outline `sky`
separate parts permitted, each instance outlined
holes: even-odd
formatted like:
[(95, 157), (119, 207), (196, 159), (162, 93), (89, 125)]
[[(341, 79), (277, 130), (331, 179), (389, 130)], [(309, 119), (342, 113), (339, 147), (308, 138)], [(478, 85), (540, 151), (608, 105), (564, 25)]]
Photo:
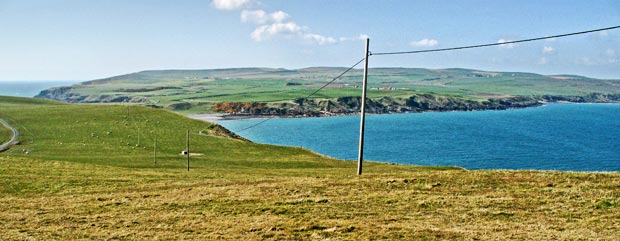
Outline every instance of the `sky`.
[[(296, 0), (130, 0), (87, 1), (83, 0), (0, 0), (0, 80), (8, 81), (31, 80), (90, 80), (152, 69), (203, 69), (249, 67), (268, 67), (293, 69), (318, 66), (348, 67), (364, 57), (364, 38), (370, 38), (370, 52), (407, 51), (491, 43), (561, 34), (620, 25), (620, 1), (614, 0), (514, 0), (425, 0)], [(620, 79), (620, 29), (544, 41), (449, 52), (391, 56), (372, 56), (369, 60), (369, 67), (462, 68), (498, 71), (534, 72), (544, 74), (574, 74), (600, 78)]]

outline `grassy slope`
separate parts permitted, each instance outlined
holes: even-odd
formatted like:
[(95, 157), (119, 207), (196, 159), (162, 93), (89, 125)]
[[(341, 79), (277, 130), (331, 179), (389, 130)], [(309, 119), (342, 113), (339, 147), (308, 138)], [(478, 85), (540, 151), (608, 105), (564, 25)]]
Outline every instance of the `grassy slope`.
[[(224, 101), (269, 102), (287, 100), (304, 97), (313, 92), (321, 85), (341, 73), (343, 68), (310, 68), (297, 70), (267, 69), (188, 70), (147, 71), (100, 80), (91, 81), (86, 84), (74, 86), (72, 92), (87, 95), (116, 95), (145, 97), (162, 107), (181, 102), (188, 102), (194, 104), (191, 110), (179, 110), (183, 113), (207, 112), (213, 103)], [(546, 76), (528, 73), (491, 72), (463, 69), (444, 69), (438, 70), (399, 68), (372, 68), (369, 77), (369, 97), (408, 97), (414, 94), (427, 93), (473, 97), (483, 94), (508, 95), (584, 95), (595, 92), (602, 93), (620, 93), (620, 80), (601, 80), (578, 76)], [(335, 98), (345, 96), (361, 96), (360, 89), (354, 87), (361, 85), (361, 70), (353, 70), (333, 85), (316, 94), (315, 98)], [(397, 90), (382, 90), (371, 88), (395, 87)], [(166, 89), (154, 89), (161, 86), (174, 87)], [(287, 83), (296, 83), (302, 85), (287, 85)]]
[[(3, 107), (13, 106), (18, 108), (26, 104), (42, 105), (42, 106), (50, 104), (62, 104), (54, 101), (39, 99), (25, 98), (16, 97), (0, 96), (0, 102)], [(11, 130), (0, 124), (0, 144), (1, 144), (11, 139), (13, 134)], [(5, 121), (10, 121), (10, 117), (5, 114), (5, 108), (0, 108), (0, 118), (5, 118)]]
[(2, 125), (0, 125), (0, 144), (4, 143), (9, 140), (10, 140), (12, 136), (12, 132), (7, 128)]
[[(620, 232), (620, 173), (577, 173), (510, 171), (469, 171), (447, 168), (417, 167), (371, 163), (366, 164), (364, 177), (355, 177), (355, 163), (324, 158), (303, 149), (252, 144), (221, 137), (197, 135), (197, 131), (211, 128), (210, 124), (187, 119), (174, 113), (137, 107), (118, 106), (39, 104), (12, 102), (0, 97), (0, 116), (8, 120), (23, 133), (21, 149), (33, 150), (29, 156), (13, 150), (0, 155), (0, 239), (164, 239), (307, 239), (410, 239), (414, 238), (461, 239), (485, 238), (492, 239), (573, 239), (588, 238), (617, 239)], [(193, 168), (189, 173), (184, 169), (185, 159), (176, 153), (183, 148), (186, 127), (192, 129), (192, 150), (206, 154), (192, 159)], [(159, 165), (153, 166), (150, 145), (155, 135), (160, 140)], [(142, 130), (141, 143), (150, 143), (148, 148), (136, 147), (138, 129)]]

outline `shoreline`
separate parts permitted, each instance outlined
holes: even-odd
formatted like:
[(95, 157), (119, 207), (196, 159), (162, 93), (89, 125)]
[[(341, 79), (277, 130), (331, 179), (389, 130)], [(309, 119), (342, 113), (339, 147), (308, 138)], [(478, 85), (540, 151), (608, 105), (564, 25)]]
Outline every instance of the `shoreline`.
[[(187, 115), (187, 117), (194, 119), (206, 121), (217, 121), (240, 120), (252, 119), (283, 118), (318, 118), (323, 117), (346, 116), (350, 116), (359, 115), (359, 112), (353, 112), (349, 113), (323, 113), (319, 115), (268, 115), (246, 114), (229, 114), (213, 113), (191, 114)], [(616, 102), (581, 102), (559, 101), (550, 102), (546, 101), (541, 101), (535, 105), (519, 107), (511, 107), (500, 109), (483, 109), (461, 110), (434, 110), (412, 111), (377, 113), (365, 113), (368, 115), (382, 115), (405, 114), (411, 114), (435, 112), (461, 112), (484, 111), (497, 111), (519, 109), (524, 109), (542, 107), (551, 104), (620, 104), (620, 101)]]
[[(320, 115), (270, 115), (248, 114), (230, 114), (212, 113), (190, 114), (186, 116), (193, 119), (213, 122), (218, 121), (240, 120), (253, 119), (282, 118), (319, 118), (326, 117), (349, 116), (359, 116), (360, 112), (353, 112), (349, 113), (323, 113)], [(367, 113), (367, 115), (380, 115), (403, 114), (430, 113), (433, 112), (462, 112), (485, 111), (499, 111), (517, 109), (522, 109), (543, 107), (552, 104), (620, 104), (620, 102), (575, 102), (563, 101), (549, 102), (541, 101), (536, 105), (521, 107), (515, 107), (500, 109), (484, 109), (462, 110), (447, 110), (443, 111), (435, 110), (413, 111), (378, 113)]]

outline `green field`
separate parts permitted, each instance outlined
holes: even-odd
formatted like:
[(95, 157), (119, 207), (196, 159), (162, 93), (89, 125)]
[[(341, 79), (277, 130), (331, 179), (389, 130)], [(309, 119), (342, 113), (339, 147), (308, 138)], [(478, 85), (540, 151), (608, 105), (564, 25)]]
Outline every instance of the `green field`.
[[(197, 70), (170, 70), (146, 71), (82, 83), (60, 91), (56, 90), (53, 95), (40, 95), (42, 97), (74, 102), (98, 103), (120, 101), (115, 97), (124, 97), (135, 98), (130, 102), (136, 102), (164, 107), (183, 113), (195, 113), (210, 112), (213, 104), (219, 102), (258, 102), (271, 103), (290, 102), (295, 99), (308, 96), (321, 86), (340, 74), (345, 68), (330, 68), (325, 67), (294, 70), (259, 68)], [(369, 98), (391, 97), (396, 98), (407, 98), (413, 95), (428, 93), (475, 99), (487, 99), (491, 97), (549, 95), (581, 96), (593, 93), (620, 93), (620, 80), (604, 80), (585, 77), (564, 75), (550, 76), (528, 73), (482, 71), (465, 69), (441, 69), (391, 68), (370, 68), (369, 73)], [(312, 97), (322, 99), (334, 99), (340, 97), (361, 96), (362, 70), (355, 69)], [(188, 102), (187, 108), (177, 108), (171, 105)]]
[(10, 140), (12, 136), (12, 132), (8, 129), (2, 125), (0, 125), (0, 144)]
[[(168, 111), (136, 106), (65, 104), (49, 101), (7, 97), (0, 97), (0, 116), (20, 131), (21, 144), (0, 155), (0, 240), (51, 239), (72, 240), (93, 239), (204, 240), (215, 239), (238, 240), (332, 240), (489, 239), (494, 240), (517, 239), (551, 240), (592, 239), (614, 240), (620, 238), (620, 174), (528, 171), (469, 171), (458, 168), (405, 166), (366, 162), (364, 176), (355, 176), (356, 163), (327, 158), (303, 149), (256, 144), (228, 137), (215, 125), (190, 119)], [(186, 157), (178, 154), (184, 149), (187, 128), (191, 130), (191, 171), (186, 171)], [(158, 141), (157, 164), (153, 163), (153, 143), (156, 136)]]

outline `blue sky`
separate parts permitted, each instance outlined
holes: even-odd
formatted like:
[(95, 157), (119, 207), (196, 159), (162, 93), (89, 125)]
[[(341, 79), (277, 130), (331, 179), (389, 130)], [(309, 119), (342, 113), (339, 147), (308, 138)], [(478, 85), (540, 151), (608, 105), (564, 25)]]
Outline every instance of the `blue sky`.
[[(620, 25), (620, 0), (562, 1), (550, 0), (540, 1), (464, 0), (460, 1), (432, 0), (425, 1), (403, 0), (338, 0), (308, 0), (304, 1), (266, 0), (180, 0), (176, 1), (152, 0), (115, 0), (97, 1), (75, 0), (0, 0), (0, 80), (88, 80), (152, 69), (190, 69), (252, 67), (266, 67), (299, 68), (315, 66), (349, 66), (363, 57), (364, 42), (360, 38), (370, 36), (371, 51), (378, 52), (440, 48), (529, 38)], [(534, 72), (546, 74), (577, 74), (595, 77), (620, 79), (620, 29), (607, 32), (508, 46), (440, 53), (396, 56), (373, 56), (370, 60), (370, 67), (472, 68), (486, 70)]]

